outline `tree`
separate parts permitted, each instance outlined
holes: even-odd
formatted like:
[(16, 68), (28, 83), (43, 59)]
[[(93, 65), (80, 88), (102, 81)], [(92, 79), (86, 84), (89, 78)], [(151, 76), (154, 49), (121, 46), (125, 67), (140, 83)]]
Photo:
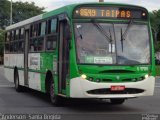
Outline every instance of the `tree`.
[(18, 22), (32, 17), (40, 14), (44, 13), (44, 8), (41, 8), (37, 6), (36, 7), (34, 2), (30, 3), (26, 2), (24, 3), (20, 2), (16, 2), (14, 3), (13, 4), (13, 8), (14, 6), (13, 13), (13, 23), (17, 23)]
[(153, 10), (151, 14), (150, 12), (150, 19), (153, 32), (154, 39), (155, 43), (155, 49), (156, 51), (160, 51), (160, 35), (159, 37), (160, 33), (160, 10), (154, 10), (154, 12)]
[(3, 53), (4, 40), (4, 35), (5, 37), (4, 32), (5, 34), (4, 30), (0, 30), (0, 55), (4, 54)]
[(5, 34), (4, 36), (5, 32), (5, 31), (0, 29), (0, 64), (4, 63), (3, 62), (3, 58), (4, 44), (4, 38)]
[(10, 2), (7, 0), (1, 0), (0, 5), (0, 29), (4, 28), (5, 26), (9, 25), (9, 21), (10, 17), (9, 19), (10, 15)]
[[(13, 2), (13, 23), (17, 23), (18, 22), (32, 17), (40, 14), (44, 13), (44, 7), (41, 8), (41, 7), (36, 6), (34, 2), (31, 3), (27, 2)], [(1, 0), (0, 5), (0, 29), (3, 29), (10, 24), (10, 1), (6, 0)]]
[(156, 11), (158, 10), (156, 10), (151, 13), (150, 14), (150, 18), (151, 24), (154, 34), (155, 39), (157, 40), (158, 38), (157, 39), (158, 35), (158, 34), (160, 31), (160, 10)]
[[(13, 2), (13, 24), (18, 22), (32, 17), (40, 14), (44, 13), (44, 7), (41, 8), (41, 7), (36, 6), (34, 2), (30, 3), (26, 2), (22, 3), (24, 2)], [(4, 32), (5, 34), (4, 28), (9, 25), (10, 25), (10, 0), (1, 0), (0, 3), (0, 57), (3, 56), (4, 40), (4, 35), (5, 37)]]

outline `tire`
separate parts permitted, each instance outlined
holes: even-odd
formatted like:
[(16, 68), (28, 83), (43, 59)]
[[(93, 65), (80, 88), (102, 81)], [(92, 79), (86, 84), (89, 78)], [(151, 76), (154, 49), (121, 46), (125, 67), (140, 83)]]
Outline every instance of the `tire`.
[(123, 104), (125, 101), (126, 100), (122, 98), (118, 98), (116, 99), (110, 99), (111, 104), (118, 105), (119, 104)]
[(19, 78), (18, 73), (17, 71), (14, 75), (14, 78), (15, 88), (17, 92), (21, 92), (22, 90), (21, 86), (19, 84)]
[(50, 99), (51, 102), (54, 106), (58, 106), (62, 105), (63, 98), (59, 96), (55, 95), (54, 88), (54, 84), (53, 80), (50, 80), (50, 85), (49, 89), (50, 87), (49, 91)]

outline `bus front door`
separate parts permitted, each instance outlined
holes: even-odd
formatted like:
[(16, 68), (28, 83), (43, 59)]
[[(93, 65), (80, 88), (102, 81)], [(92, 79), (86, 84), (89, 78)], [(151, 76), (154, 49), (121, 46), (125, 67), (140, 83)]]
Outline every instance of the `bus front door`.
[(59, 55), (58, 59), (59, 63), (58, 61), (58, 70), (59, 86), (59, 93), (64, 93), (61, 91), (66, 89), (66, 83), (67, 77), (69, 74), (69, 41), (67, 35), (68, 37), (69, 31), (68, 33), (69, 29), (69, 25), (68, 25), (66, 20), (62, 20), (64, 21), (60, 21), (59, 25), (60, 27), (59, 31), (60, 33), (59, 48), (59, 53), (58, 57)]

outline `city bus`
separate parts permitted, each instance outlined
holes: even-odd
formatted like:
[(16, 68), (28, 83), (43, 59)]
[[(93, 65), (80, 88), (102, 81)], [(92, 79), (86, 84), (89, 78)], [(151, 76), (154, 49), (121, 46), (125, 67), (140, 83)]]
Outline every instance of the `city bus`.
[(133, 5), (113, 3), (80, 3), (65, 6), (20, 22), (7, 27), (6, 28), (5, 50), (4, 57), (4, 65), (5, 75), (7, 79), (15, 84), (15, 89), (19, 92), (25, 87), (33, 89), (41, 92), (46, 93), (50, 96), (51, 102), (55, 105), (61, 104), (62, 99), (73, 98), (100, 99), (109, 99), (112, 104), (122, 104), (128, 99), (144, 96), (152, 96), (154, 93), (155, 77), (155, 64), (153, 40), (148, 10), (142, 7)]

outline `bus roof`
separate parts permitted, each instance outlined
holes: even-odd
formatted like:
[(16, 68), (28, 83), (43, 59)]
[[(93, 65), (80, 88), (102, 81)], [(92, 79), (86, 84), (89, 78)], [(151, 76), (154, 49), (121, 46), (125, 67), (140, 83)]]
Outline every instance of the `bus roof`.
[(5, 28), (7, 29), (5, 30), (9, 30), (19, 27), (26, 25), (27, 25), (36, 21), (42, 20), (46, 18), (51, 17), (55, 15), (57, 15), (61, 13), (67, 12), (70, 17), (71, 17), (72, 13), (72, 11), (73, 11), (75, 7), (83, 5), (109, 5), (124, 6), (128, 6), (139, 7), (143, 9), (146, 9), (147, 12), (147, 9), (143, 7), (135, 5), (127, 4), (119, 3), (115, 3), (111, 2), (113, 3), (107, 2), (90, 2), (88, 3), (81, 3), (73, 4), (62, 7), (59, 8), (45, 13), (39, 15), (25, 20), (9, 26)]

